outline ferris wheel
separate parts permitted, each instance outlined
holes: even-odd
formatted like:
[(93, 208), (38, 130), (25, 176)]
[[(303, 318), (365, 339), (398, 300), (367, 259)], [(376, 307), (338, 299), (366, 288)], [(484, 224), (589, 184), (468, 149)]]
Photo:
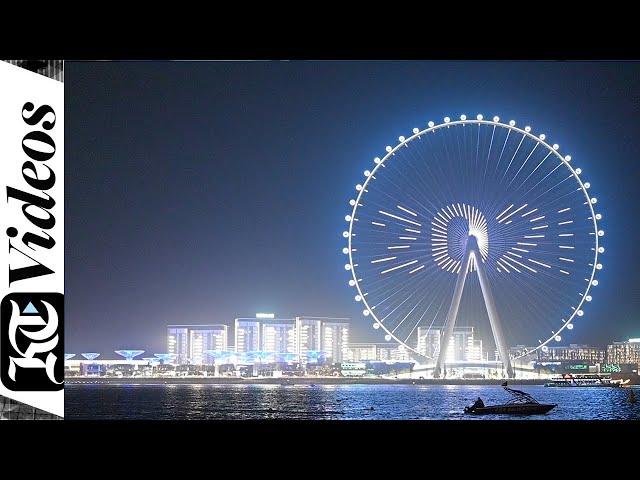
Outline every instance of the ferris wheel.
[[(458, 121), (445, 116), (443, 123), (429, 122), (427, 128), (414, 128), (411, 137), (400, 136), (395, 147), (387, 146), (385, 156), (376, 157), (350, 201), (351, 211), (345, 218), (349, 228), (342, 233), (348, 244), (342, 251), (349, 258), (344, 268), (350, 272), (355, 301), (361, 302), (363, 316), (373, 320), (373, 328), (383, 330), (386, 341), (395, 341), (416, 355), (435, 361), (434, 376), (438, 377), (455, 326), (467, 325), (488, 331), (509, 376), (513, 376), (511, 361), (557, 341), (583, 316), (585, 303), (592, 300), (592, 288), (598, 285), (599, 255), (605, 251), (600, 242), (604, 232), (597, 226), (602, 215), (594, 210), (598, 200), (590, 195), (590, 184), (581, 178), (582, 169), (574, 167), (570, 155), (562, 155), (557, 144), (549, 143), (545, 135), (495, 117), (485, 120), (481, 114), (474, 119), (461, 115)], [(435, 353), (419, 348), (419, 334), (426, 335), (438, 331), (443, 343)]]

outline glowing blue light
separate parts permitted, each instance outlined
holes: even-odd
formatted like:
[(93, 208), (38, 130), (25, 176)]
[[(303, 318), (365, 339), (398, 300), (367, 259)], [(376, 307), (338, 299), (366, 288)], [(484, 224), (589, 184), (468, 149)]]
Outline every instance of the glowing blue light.
[(127, 360), (130, 361), (134, 359), (136, 357), (144, 353), (146, 351), (142, 350), (118, 350), (114, 352), (123, 357)]
[(174, 360), (177, 355), (169, 353), (157, 353), (153, 356), (157, 357), (162, 364), (166, 364), (170, 363)]
[(82, 353), (81, 355), (86, 359), (91, 361), (92, 360), (93, 360), (100, 356), (100, 353)]
[(308, 351), (306, 354), (308, 364), (309, 363), (318, 363), (323, 360), (325, 359), (326, 355), (324, 351), (318, 351), (314, 350), (312, 351)]
[(74, 357), (77, 354), (66, 353), (64, 354), (65, 360), (68, 360)]
[(286, 352), (280, 352), (282, 353), (278, 353), (274, 356), (276, 357), (276, 361), (285, 362), (291, 362), (295, 361), (298, 357), (296, 353)]
[(223, 362), (228, 361), (234, 357), (236, 352), (226, 350), (206, 350), (204, 353), (210, 356), (215, 360), (220, 360), (220, 363), (225, 363)]

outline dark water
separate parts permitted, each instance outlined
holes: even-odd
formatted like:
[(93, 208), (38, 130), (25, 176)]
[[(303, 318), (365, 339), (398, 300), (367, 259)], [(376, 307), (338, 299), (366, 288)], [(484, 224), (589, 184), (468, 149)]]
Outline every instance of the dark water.
[[(67, 419), (270, 419), (396, 419), (400, 420), (457, 419), (494, 419), (525, 418), (543, 420), (578, 419), (583, 420), (640, 419), (640, 403), (629, 404), (627, 389), (598, 388), (546, 388), (542, 386), (519, 387), (531, 394), (541, 403), (557, 403), (558, 407), (545, 415), (522, 417), (501, 415), (476, 417), (463, 414), (463, 409), (479, 396), (488, 404), (505, 403), (510, 397), (500, 386), (326, 385), (143, 385), (69, 385), (65, 386), (65, 415)], [(640, 390), (636, 389), (636, 396), (640, 396)]]

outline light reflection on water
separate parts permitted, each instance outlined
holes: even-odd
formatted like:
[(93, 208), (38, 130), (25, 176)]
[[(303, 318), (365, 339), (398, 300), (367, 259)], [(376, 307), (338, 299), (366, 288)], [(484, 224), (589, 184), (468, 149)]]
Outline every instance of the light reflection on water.
[(546, 388), (542, 386), (519, 387), (531, 394), (541, 403), (555, 403), (559, 406), (546, 415), (522, 417), (516, 416), (486, 416), (478, 417), (465, 415), (462, 410), (479, 396), (488, 404), (504, 403), (510, 397), (498, 386), (381, 385), (214, 385), (83, 385), (67, 384), (65, 388), (65, 418), (70, 419), (225, 419), (389, 419), (408, 420), (449, 419), (494, 419), (525, 418), (541, 420), (640, 419), (640, 403), (629, 404), (627, 389), (600, 388)]

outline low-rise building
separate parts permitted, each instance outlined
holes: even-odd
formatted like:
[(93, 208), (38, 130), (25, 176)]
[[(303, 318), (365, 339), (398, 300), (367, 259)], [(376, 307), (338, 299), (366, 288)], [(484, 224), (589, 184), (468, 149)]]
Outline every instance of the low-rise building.
[(601, 348), (585, 345), (571, 344), (567, 346), (544, 346), (538, 350), (538, 361), (577, 361), (595, 364), (604, 363), (606, 359), (606, 351)]
[(640, 338), (632, 338), (628, 340), (620, 342), (615, 342), (607, 347), (607, 363), (612, 364), (635, 364), (640, 366)]

